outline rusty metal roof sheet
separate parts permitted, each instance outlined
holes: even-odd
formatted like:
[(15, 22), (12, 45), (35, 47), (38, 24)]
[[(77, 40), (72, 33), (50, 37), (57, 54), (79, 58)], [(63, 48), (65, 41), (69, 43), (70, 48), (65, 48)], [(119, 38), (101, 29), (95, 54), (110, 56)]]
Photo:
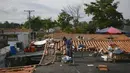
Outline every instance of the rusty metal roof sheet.
[(15, 28), (17, 29), (4, 29), (4, 32), (31, 32), (33, 30), (27, 29), (21, 29)]
[(31, 65), (29, 66), (16, 67), (4, 68), (0, 68), (0, 73), (33, 73), (34, 69), (35, 71), (35, 66), (33, 65), (34, 66)]
[[(73, 40), (73, 45), (77, 48), (79, 44), (82, 44), (86, 46), (86, 48), (82, 51), (86, 51), (90, 48), (95, 48), (97, 50), (101, 50), (99, 49), (103, 48), (103, 52), (107, 52), (108, 50), (107, 49), (111, 42), (112, 41), (104, 40), (89, 40), (91, 41), (83, 40), (84, 41)], [(130, 40), (113, 40), (112, 42), (116, 44), (119, 48), (126, 52), (130, 52)], [(60, 49), (61, 51), (65, 50), (65, 46), (64, 45), (63, 47), (64, 43), (63, 41), (59, 41), (59, 43), (56, 43), (55, 46), (56, 49)]]
[(77, 40), (77, 37), (80, 36), (84, 37), (84, 40), (110, 40), (108, 38), (112, 36), (113, 38), (113, 40), (129, 40), (129, 38), (123, 34), (118, 35), (120, 34), (113, 35), (107, 34), (74, 34), (60, 33), (55, 33), (53, 34), (49, 34), (48, 36), (55, 38), (61, 39), (62, 38), (65, 36), (66, 37), (70, 37), (74, 40)]

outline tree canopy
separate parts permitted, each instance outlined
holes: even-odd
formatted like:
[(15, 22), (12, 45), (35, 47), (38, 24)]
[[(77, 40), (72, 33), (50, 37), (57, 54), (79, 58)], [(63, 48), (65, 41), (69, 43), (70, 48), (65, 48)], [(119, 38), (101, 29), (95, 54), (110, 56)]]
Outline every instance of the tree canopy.
[(70, 5), (66, 7), (65, 6), (64, 11), (70, 15), (70, 16), (74, 18), (72, 19), (74, 28), (76, 28), (79, 24), (79, 20), (81, 17), (80, 13), (81, 7), (81, 5), (72, 6)]
[(118, 2), (114, 2), (114, 0), (96, 0), (96, 2), (92, 2), (89, 4), (85, 4), (86, 8), (85, 9), (85, 13), (89, 15), (87, 16), (92, 15), (93, 15), (92, 22), (98, 27), (102, 28), (112, 26), (116, 27), (120, 27), (122, 24), (122, 22), (123, 18), (122, 13), (121, 13), (116, 10), (118, 6), (116, 6), (120, 3)]
[(12, 22), (5, 21), (4, 23), (0, 23), (0, 28), (21, 28), (21, 24)]
[(41, 28), (45, 30), (47, 30), (54, 27), (55, 26), (55, 22), (52, 21), (51, 18), (42, 19), (38, 16), (39, 17), (32, 17), (30, 21), (26, 21), (24, 25), (24, 27), (33, 29), (33, 30), (37, 31), (41, 29)]
[(34, 30), (39, 30), (43, 25), (42, 26), (42, 21), (40, 17), (32, 17), (30, 21), (29, 20), (25, 22), (24, 26), (26, 26), (24, 27), (29, 29), (30, 28)]
[(67, 13), (63, 10), (61, 10), (63, 11), (59, 14), (57, 22), (58, 23), (58, 27), (59, 25), (63, 31), (67, 30), (72, 28), (71, 20), (74, 18), (72, 17)]

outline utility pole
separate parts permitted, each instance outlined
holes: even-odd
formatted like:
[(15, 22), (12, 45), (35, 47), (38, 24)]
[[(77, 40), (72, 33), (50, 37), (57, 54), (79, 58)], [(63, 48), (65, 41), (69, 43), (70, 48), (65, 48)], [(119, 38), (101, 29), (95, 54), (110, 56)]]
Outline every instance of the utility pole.
[(28, 12), (28, 16), (29, 24), (29, 29), (31, 29), (31, 22), (30, 24), (31, 16), (31, 12), (34, 12), (36, 10), (24, 10), (24, 12)]
[[(31, 17), (31, 13), (35, 11), (33, 10), (24, 10), (24, 12), (28, 12), (28, 17), (29, 25), (29, 29), (31, 29), (31, 22), (30, 24)], [(29, 43), (31, 40), (31, 33), (29, 37), (30, 38)]]

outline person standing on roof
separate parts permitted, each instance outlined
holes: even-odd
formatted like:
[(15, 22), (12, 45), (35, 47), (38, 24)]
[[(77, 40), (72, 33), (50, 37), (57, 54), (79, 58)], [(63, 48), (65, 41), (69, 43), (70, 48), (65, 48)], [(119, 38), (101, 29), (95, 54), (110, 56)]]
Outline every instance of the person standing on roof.
[(67, 56), (72, 57), (72, 38), (68, 39), (65, 41), (66, 48), (66, 52)]

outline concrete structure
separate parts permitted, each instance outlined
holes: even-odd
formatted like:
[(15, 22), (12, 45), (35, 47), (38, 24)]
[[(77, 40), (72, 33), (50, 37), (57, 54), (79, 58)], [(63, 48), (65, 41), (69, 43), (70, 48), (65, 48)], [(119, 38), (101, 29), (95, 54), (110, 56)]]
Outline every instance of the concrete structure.
[[(28, 47), (28, 45), (31, 40), (30, 35), (31, 37), (30, 33), (33, 31), (29, 30), (26, 29), (25, 31), (25, 29), (23, 30), (24, 29), (6, 29), (8, 30), (4, 30), (4, 34), (10, 35), (13, 34), (17, 35), (17, 37), (13, 39), (16, 39), (14, 41), (22, 42), (24, 46), (23, 45), (24, 49), (27, 45)], [(11, 41), (12, 41), (12, 40), (11, 39)]]
[(29, 32), (28, 34), (22, 33), (18, 35), (18, 40), (19, 42), (23, 42), (23, 46), (24, 48), (29, 45), (30, 38), (29, 37)]

